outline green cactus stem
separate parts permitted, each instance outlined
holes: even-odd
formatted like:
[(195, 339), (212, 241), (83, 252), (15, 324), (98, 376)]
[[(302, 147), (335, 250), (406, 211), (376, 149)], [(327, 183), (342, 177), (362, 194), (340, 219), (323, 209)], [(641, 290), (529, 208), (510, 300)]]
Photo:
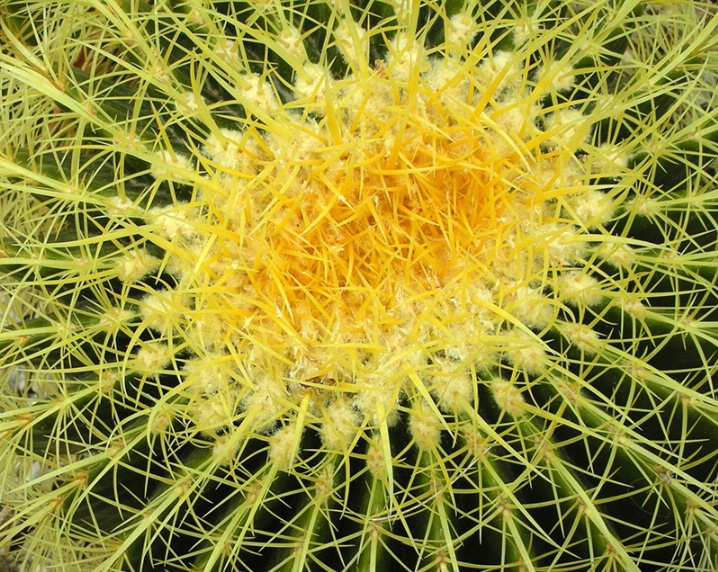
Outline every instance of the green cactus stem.
[(256, 2), (193, 0), (0, 0), (0, 522), (0, 556), (24, 571), (160, 572), (429, 571), (718, 571), (718, 391), (715, 380), (718, 342), (718, 95), (718, 16), (707, 2), (620, 0), (264, 0)]

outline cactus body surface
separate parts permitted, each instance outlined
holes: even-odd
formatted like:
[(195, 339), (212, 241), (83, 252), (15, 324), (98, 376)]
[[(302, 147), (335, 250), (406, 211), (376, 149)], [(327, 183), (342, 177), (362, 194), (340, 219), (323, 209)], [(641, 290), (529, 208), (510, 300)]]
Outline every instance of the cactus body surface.
[(23, 570), (114, 571), (639, 571), (718, 571), (718, 390), (714, 379), (718, 338), (718, 143), (718, 18), (707, 3), (674, 1), (268, 0), (253, 2), (186, 0), (0, 1), (0, 384), (0, 554)]

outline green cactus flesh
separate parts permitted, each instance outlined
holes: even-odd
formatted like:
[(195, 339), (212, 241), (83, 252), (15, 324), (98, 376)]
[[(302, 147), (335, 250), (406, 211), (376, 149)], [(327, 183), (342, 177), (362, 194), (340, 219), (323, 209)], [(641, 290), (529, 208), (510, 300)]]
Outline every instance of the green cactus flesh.
[(195, 0), (0, 0), (0, 284), (2, 288), (0, 348), (0, 555), (24, 570), (245, 571), (521, 571), (717, 571), (718, 562), (718, 392), (714, 379), (718, 333), (718, 175), (718, 17), (708, 3), (675, 1), (277, 0), (246, 2)]

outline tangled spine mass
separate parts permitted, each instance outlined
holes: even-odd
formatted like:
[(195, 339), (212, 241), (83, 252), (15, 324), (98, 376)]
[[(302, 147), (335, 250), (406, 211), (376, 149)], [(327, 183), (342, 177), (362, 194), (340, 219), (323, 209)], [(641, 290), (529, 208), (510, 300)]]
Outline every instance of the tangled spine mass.
[(0, 0), (5, 16), (0, 43), (2, 217), (0, 263), (5, 306), (0, 344), (4, 384), (0, 397), (1, 545), (7, 556), (29, 569), (98, 570), (436, 570), (718, 570), (716, 443), (718, 408), (714, 383), (716, 332), (716, 63), (715, 15), (702, 3), (557, 1), (475, 2), (136, 2), (34, 3)]

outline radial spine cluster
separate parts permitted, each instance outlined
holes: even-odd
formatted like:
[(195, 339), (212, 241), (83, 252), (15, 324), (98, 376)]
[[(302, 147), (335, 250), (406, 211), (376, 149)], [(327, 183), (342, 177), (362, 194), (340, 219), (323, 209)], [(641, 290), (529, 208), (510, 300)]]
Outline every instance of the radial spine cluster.
[[(500, 352), (510, 351), (520, 367), (533, 373), (549, 368), (543, 344), (528, 334), (529, 329), (546, 330), (555, 320), (560, 299), (581, 294), (583, 304), (601, 301), (602, 287), (582, 269), (596, 228), (611, 217), (612, 198), (596, 188), (585, 165), (592, 125), (609, 111), (610, 98), (598, 98), (591, 117), (571, 108), (542, 109), (541, 100), (572, 85), (569, 63), (529, 69), (521, 52), (479, 50), (473, 41), (480, 29), (466, 10), (446, 21), (447, 43), (428, 48), (415, 22), (398, 20), (385, 57), (368, 64), (370, 35), (348, 18), (337, 17), (336, 30), (345, 30), (333, 44), (350, 69), (340, 78), (318, 76), (300, 41), (301, 30), (286, 22), (278, 32), (278, 42), (288, 50), (295, 73), (292, 98), (283, 103), (268, 78), (250, 71), (241, 75), (242, 93), (253, 113), (235, 129), (222, 128), (210, 135), (193, 159), (162, 148), (153, 176), (178, 181), (195, 179), (194, 166), (198, 161), (208, 172), (196, 183), (193, 201), (150, 210), (145, 218), (156, 234), (171, 243), (163, 263), (179, 284), (147, 295), (141, 307), (145, 323), (160, 333), (179, 328), (198, 355), (239, 355), (250, 391), (245, 400), (273, 419), (287, 397), (300, 403), (307, 386), (316, 388), (311, 397), (351, 396), (362, 415), (374, 418), (378, 407), (389, 414), (404, 393), (415, 394), (419, 403), (425, 399), (412, 385), (419, 379), (449, 411), (472, 399), (473, 368), (497, 367)], [(627, 152), (616, 148), (603, 173), (619, 178), (627, 163)], [(207, 103), (185, 94), (195, 115), (207, 112)], [(126, 272), (130, 280), (156, 268), (149, 258), (142, 271)], [(520, 351), (502, 340), (523, 334)], [(221, 55), (229, 66), (237, 55), (227, 49)], [(132, 253), (123, 267), (143, 257)]]

